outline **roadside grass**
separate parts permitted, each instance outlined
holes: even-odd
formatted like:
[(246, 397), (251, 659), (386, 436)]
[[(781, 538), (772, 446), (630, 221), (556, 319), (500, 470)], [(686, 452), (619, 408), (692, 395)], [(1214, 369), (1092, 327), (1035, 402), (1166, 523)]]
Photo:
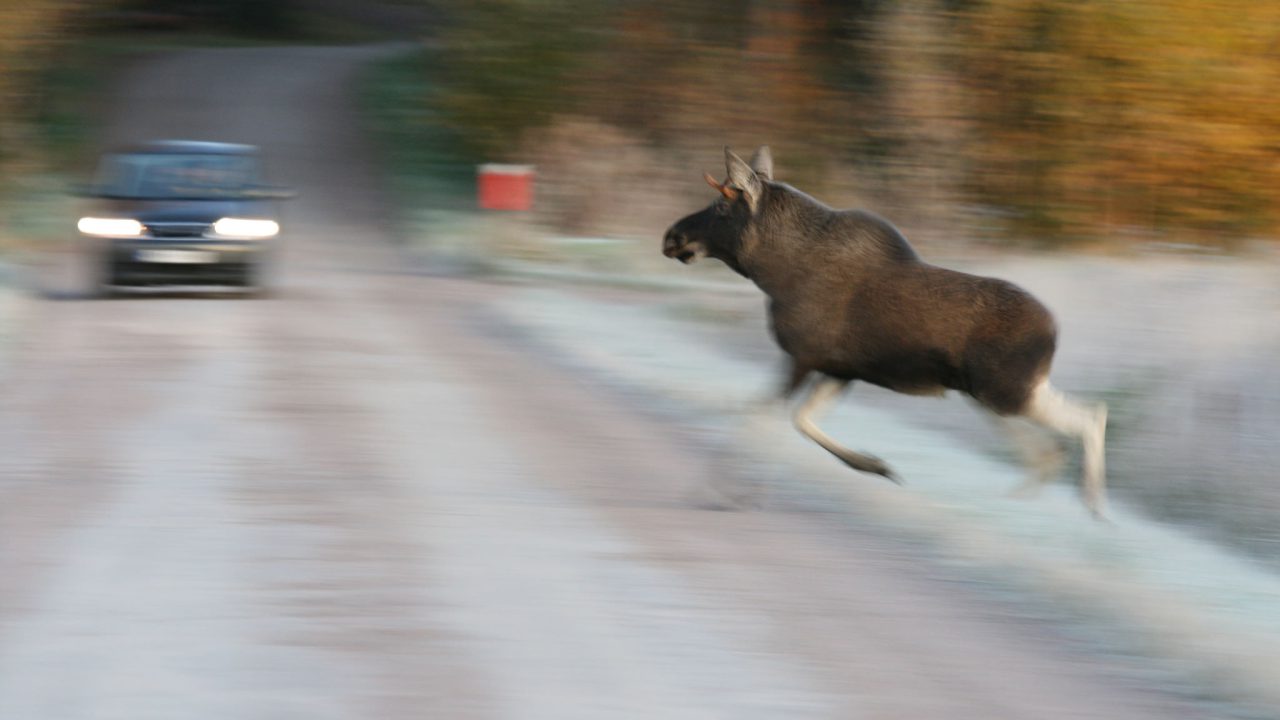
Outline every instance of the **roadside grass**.
[[(644, 281), (644, 274), (661, 260), (653, 242), (638, 250), (634, 241), (598, 236), (570, 237), (539, 222), (539, 214), (479, 210), (476, 199), (476, 165), (490, 160), (469, 155), (459, 133), (451, 129), (439, 108), (441, 98), (433, 77), (443, 62), (441, 51), (428, 44), (371, 64), (364, 74), (361, 98), (367, 130), (372, 137), (388, 181), (397, 218), (396, 231), (409, 252), (427, 258), (435, 268), (455, 272), (549, 277), (558, 273), (571, 282), (578, 273), (601, 272), (596, 281), (606, 284), (632, 284)], [(534, 180), (538, 205), (547, 205), (550, 187), (541, 176)]]
[(1253, 357), (1221, 360), (1226, 373), (1190, 379), (1173, 377), (1172, 373), (1153, 373), (1112, 405), (1118, 409), (1114, 440), (1110, 439), (1117, 492), (1156, 519), (1191, 527), (1200, 534), (1249, 554), (1274, 571), (1280, 571), (1280, 532), (1275, 519), (1280, 516), (1280, 487), (1276, 486), (1274, 469), (1280, 460), (1280, 446), (1276, 445), (1275, 428), (1280, 427), (1280, 387), (1271, 379), (1270, 354), (1259, 347)]
[(41, 75), (42, 96), (28, 133), (33, 147), (9, 169), (9, 177), (0, 189), (0, 206), (5, 214), (4, 234), (0, 238), (0, 254), (8, 254), (33, 248), (65, 235), (74, 200), (70, 193), (72, 179), (88, 167), (95, 118), (100, 110), (105, 85), (123, 60), (122, 45), (99, 38), (87, 38), (82, 42), (68, 43), (60, 49)]
[(440, 120), (431, 75), (439, 60), (436, 50), (423, 47), (371, 63), (365, 71), (360, 96), (367, 129), (373, 140), (390, 186), (403, 240), (411, 244), (421, 242), (424, 229), (436, 229), (447, 235), (467, 234), (482, 220), (474, 208), (474, 162), (461, 151), (458, 137)]
[(433, 266), (447, 272), (475, 275), (496, 273), (500, 257), (528, 257), (537, 250), (525, 241), (530, 231), (519, 220), (484, 214), (475, 205), (475, 160), (466, 155), (459, 137), (439, 115), (437, 89), (431, 79), (440, 62), (439, 51), (426, 45), (373, 63), (364, 70), (360, 98), (367, 131), (371, 137), (390, 190), (397, 238), (411, 255), (428, 258)]

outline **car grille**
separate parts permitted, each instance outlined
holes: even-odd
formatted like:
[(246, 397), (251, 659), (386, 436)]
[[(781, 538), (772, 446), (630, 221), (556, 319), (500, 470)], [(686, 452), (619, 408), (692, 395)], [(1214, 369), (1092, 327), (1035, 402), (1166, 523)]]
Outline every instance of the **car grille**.
[(158, 222), (146, 224), (153, 237), (201, 237), (210, 229), (210, 223), (174, 222)]

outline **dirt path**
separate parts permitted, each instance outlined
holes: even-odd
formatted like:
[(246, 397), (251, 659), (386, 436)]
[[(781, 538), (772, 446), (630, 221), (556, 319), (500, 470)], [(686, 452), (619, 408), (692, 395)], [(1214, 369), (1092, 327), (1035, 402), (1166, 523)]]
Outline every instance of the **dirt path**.
[(834, 516), (801, 507), (730, 513), (701, 510), (689, 497), (722, 463), (689, 428), (659, 421), (610, 389), (562, 369), (494, 322), (485, 305), (507, 291), (500, 286), (406, 274), (381, 227), (379, 188), (348, 95), (353, 74), (377, 49), (253, 49), (199, 51), (158, 57), (129, 78), (110, 139), (182, 136), (258, 143), (270, 154), (276, 179), (299, 186), (280, 297), (261, 302), (166, 296), (108, 301), (36, 300), (4, 380), (0, 423), (0, 718), (695, 718), (1206, 718), (1208, 710), (1138, 677), (1122, 661), (1089, 655), (1039, 623), (928, 567), (912, 550), (872, 537)]

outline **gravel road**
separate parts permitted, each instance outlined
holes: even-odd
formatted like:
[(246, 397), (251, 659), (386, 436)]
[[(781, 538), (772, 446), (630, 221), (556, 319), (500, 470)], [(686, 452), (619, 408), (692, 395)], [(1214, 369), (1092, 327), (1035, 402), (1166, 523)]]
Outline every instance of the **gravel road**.
[(724, 463), (700, 434), (601, 382), (577, 375), (505, 327), (490, 305), (510, 295), (512, 287), (408, 271), (387, 232), (378, 176), (352, 100), (355, 73), (385, 48), (251, 48), (177, 52), (153, 56), (122, 79), (106, 140), (188, 137), (260, 144), (275, 178), (302, 191), (286, 212), (288, 235), (278, 294), (265, 300), (169, 295), (91, 301), (66, 290), (77, 277), (70, 257), (50, 257), (38, 286), (57, 290), (29, 298), (21, 336), (7, 356), (0, 409), (0, 718), (21, 720), (375, 718), (884, 718), (1013, 719), (1210, 717), (1212, 709), (1120, 658), (1099, 655), (1004, 600), (931, 565), (920, 549), (882, 538), (831, 513), (796, 506), (716, 513), (690, 500)]

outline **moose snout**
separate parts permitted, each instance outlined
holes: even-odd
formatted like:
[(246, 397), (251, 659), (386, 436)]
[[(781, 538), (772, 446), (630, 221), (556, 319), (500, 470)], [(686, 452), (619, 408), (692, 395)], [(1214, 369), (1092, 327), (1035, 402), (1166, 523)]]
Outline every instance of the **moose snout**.
[(685, 244), (684, 236), (673, 227), (667, 230), (664, 236), (663, 249), (664, 256), (669, 257), (674, 257), (675, 253)]
[(688, 264), (705, 254), (700, 243), (692, 242), (684, 233), (673, 226), (664, 234), (663, 251), (664, 256), (676, 259), (683, 263)]

